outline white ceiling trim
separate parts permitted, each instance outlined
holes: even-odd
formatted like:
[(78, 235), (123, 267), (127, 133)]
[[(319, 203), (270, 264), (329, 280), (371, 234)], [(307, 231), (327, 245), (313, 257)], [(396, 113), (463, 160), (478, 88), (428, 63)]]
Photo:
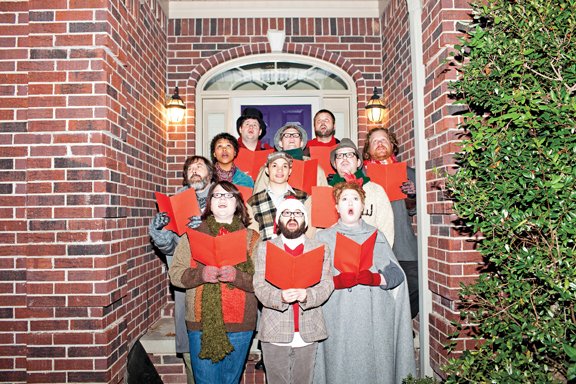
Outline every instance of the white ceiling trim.
[(262, 0), (203, 1), (193, 0), (170, 0), (169, 7), (169, 18), (174, 19), (203, 18), (250, 18), (273, 17), (351, 17), (356, 18), (371, 17), (379, 17), (387, 0), (323, 0), (319, 1), (281, 0), (274, 1)]

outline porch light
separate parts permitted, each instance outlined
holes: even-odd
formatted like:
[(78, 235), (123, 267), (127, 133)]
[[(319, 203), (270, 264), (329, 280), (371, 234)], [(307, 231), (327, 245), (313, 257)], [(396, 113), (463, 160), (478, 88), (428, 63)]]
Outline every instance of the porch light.
[(166, 104), (167, 115), (169, 123), (179, 123), (183, 120), (186, 108), (185, 105), (179, 95), (178, 87), (176, 85), (174, 93), (171, 97)]
[(371, 98), (365, 108), (366, 110), (368, 120), (372, 123), (377, 123), (381, 122), (383, 118), (385, 113), (386, 107), (378, 94), (377, 88), (374, 86), (374, 92)]

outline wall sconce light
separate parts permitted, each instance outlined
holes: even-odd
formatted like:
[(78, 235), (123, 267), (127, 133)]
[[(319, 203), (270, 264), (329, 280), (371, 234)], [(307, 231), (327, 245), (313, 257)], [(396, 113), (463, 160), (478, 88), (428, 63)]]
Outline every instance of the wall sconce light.
[(271, 52), (275, 53), (278, 52), (282, 52), (283, 47), (285, 40), (286, 34), (284, 30), (279, 30), (269, 29), (267, 33), (267, 36), (271, 51)]
[(178, 87), (176, 85), (174, 93), (168, 101), (166, 105), (167, 114), (169, 123), (179, 123), (183, 120), (186, 108), (185, 105), (179, 95)]
[(377, 88), (374, 86), (374, 92), (371, 98), (365, 108), (366, 110), (368, 120), (373, 123), (377, 123), (381, 122), (383, 118), (385, 113), (386, 107), (378, 94)]

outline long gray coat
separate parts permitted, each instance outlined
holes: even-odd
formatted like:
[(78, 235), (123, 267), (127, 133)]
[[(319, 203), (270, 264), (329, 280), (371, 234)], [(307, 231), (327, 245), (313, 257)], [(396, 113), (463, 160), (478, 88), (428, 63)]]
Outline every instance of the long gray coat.
[[(255, 259), (255, 272), (253, 280), (254, 289), (256, 296), (263, 306), (262, 312), (258, 324), (258, 331), (257, 338), (264, 342), (287, 343), (292, 341), (294, 334), (294, 314), (292, 305), (281, 301), (281, 290), (265, 280), (266, 250), (266, 242), (261, 242), (258, 247)], [(307, 289), (307, 297), (306, 302), (299, 305), (299, 329), (301, 338), (307, 342), (318, 341), (327, 338), (327, 333), (321, 306), (327, 300), (334, 288), (328, 247), (325, 247), (323, 267), (321, 281), (317, 284)], [(324, 245), (317, 241), (306, 238), (304, 245), (304, 253)], [(285, 249), (280, 236), (269, 241), (280, 248)]]
[[(358, 285), (351, 288), (335, 290), (323, 308), (329, 337), (318, 345), (314, 382), (318, 384), (400, 384), (408, 374), (415, 375), (415, 363), (411, 320), (407, 285), (405, 278), (403, 283), (391, 290), (385, 290), (378, 286), (368, 286)], [(316, 238), (334, 250), (337, 231), (361, 244), (375, 231), (375, 227), (371, 226), (360, 220), (360, 226), (352, 229), (344, 226), (339, 222), (330, 228), (318, 232)], [(373, 265), (370, 271), (375, 272), (392, 262), (397, 263), (390, 246), (383, 234), (379, 231), (376, 240)], [(334, 252), (330, 251), (333, 265)], [(340, 273), (334, 269), (335, 276)]]

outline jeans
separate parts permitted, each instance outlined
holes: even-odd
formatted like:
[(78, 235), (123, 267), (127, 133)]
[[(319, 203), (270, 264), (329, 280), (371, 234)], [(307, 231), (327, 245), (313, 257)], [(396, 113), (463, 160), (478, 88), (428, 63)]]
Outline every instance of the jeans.
[(235, 350), (230, 353), (221, 361), (214, 363), (209, 359), (200, 359), (198, 356), (201, 349), (201, 331), (192, 331), (188, 330), (192, 366), (195, 382), (197, 384), (238, 384), (240, 380), (244, 368), (251, 343), (253, 331), (241, 332), (228, 332), (227, 335)]

